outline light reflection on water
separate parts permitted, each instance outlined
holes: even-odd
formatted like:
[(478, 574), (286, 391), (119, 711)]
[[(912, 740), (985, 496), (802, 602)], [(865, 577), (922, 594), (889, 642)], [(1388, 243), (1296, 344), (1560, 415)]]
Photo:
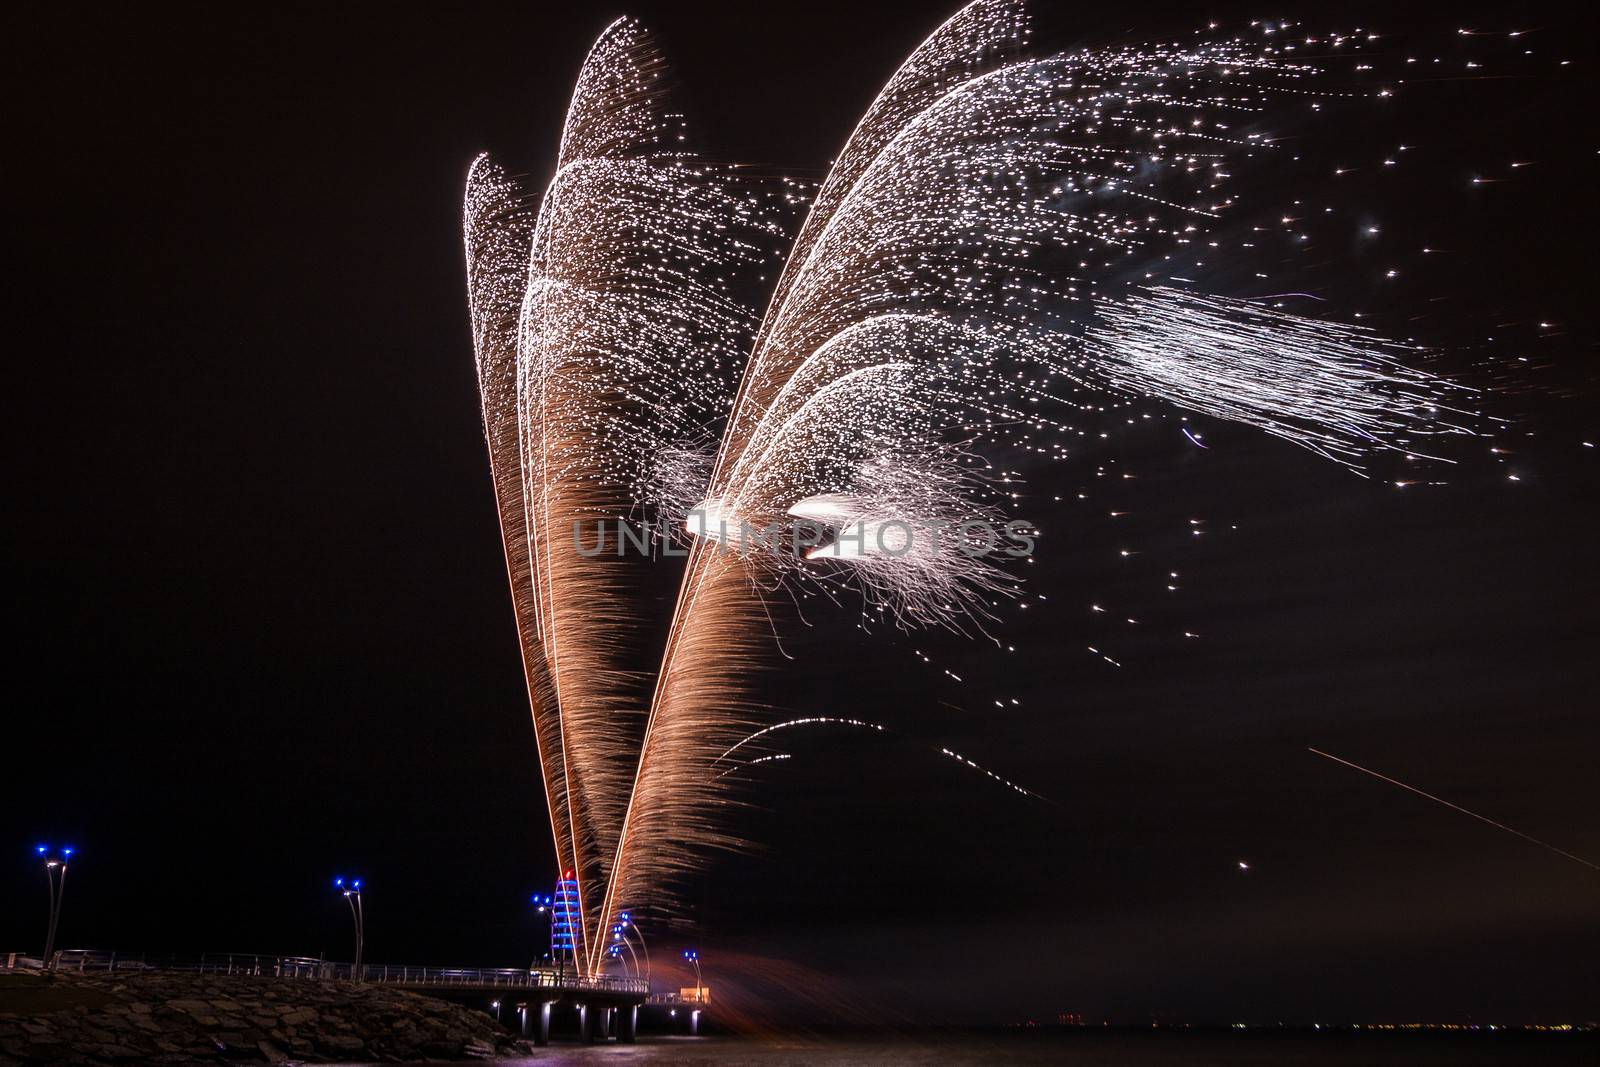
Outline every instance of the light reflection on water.
[(642, 1036), (639, 1044), (589, 1046), (558, 1042), (534, 1055), (493, 1061), (502, 1065), (616, 1064), (728, 1067), (732, 1065), (831, 1067), (887, 1067), (905, 1064), (976, 1065), (1013, 1064), (1070, 1064), (1076, 1067), (1216, 1067), (1282, 1065), (1434, 1065), (1593, 1064), (1600, 1061), (1600, 1034), (1538, 1036), (1341, 1034), (1332, 1036), (1204, 1033), (1174, 1034), (997, 1031), (980, 1033), (930, 1030), (925, 1033), (841, 1037), (700, 1037)]

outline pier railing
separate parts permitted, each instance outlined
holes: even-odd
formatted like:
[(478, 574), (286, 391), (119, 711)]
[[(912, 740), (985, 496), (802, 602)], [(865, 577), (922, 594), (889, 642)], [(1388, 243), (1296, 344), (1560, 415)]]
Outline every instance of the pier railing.
[[(206, 953), (197, 958), (123, 954), (98, 950), (61, 950), (54, 955), (55, 970), (71, 972), (143, 972), (156, 971), (316, 980), (356, 980), (354, 964), (312, 958), (233, 953)], [(614, 975), (586, 976), (554, 969), (490, 968), (457, 968), (410, 965), (365, 964), (360, 970), (359, 980), (366, 983), (419, 988), (462, 988), (551, 990), (561, 992), (605, 992), (644, 995), (650, 991), (646, 978)], [(22, 953), (0, 954), (0, 970), (40, 969), (43, 961)]]

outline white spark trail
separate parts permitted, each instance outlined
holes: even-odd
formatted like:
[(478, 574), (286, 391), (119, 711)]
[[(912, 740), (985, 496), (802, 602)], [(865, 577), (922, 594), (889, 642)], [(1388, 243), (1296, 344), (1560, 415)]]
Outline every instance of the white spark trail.
[(1507, 832), (1593, 870), (1600, 871), (1600, 865), (1592, 862), (1488, 817), (1477, 813), (1413, 786), (1332, 754), (1309, 746), (1308, 751), (1321, 757), (1346, 766), (1430, 800), (1489, 825)]
[[(724, 751), (714, 762), (721, 762), (746, 745), (774, 732), (815, 725), (833, 725), (864, 729), (887, 734), (899, 733), (884, 725), (861, 719), (829, 716), (811, 716), (781, 722), (753, 732)], [(1049, 803), (1047, 798), (996, 773), (948, 747), (926, 745), (927, 748), (987, 777), (1014, 792)], [(789, 759), (788, 753), (748, 760), (740, 766), (747, 767), (775, 759)], [(740, 768), (736, 767), (719, 773), (719, 778), (733, 773)]]
[[(1253, 302), (1151, 284), (1150, 278), (1211, 277), (1180, 257), (1198, 247), (1242, 247), (1231, 180), (1286, 159), (1255, 127), (1317, 93), (1318, 68), (1271, 38), (1212, 35), (1036, 56), (1021, 2), (974, 0), (913, 51), (862, 116), (816, 193), (759, 321), (740, 301), (747, 281), (770, 265), (780, 206), (800, 199), (796, 182), (769, 196), (682, 151), (681, 123), (664, 109), (663, 61), (636, 22), (621, 19), (601, 35), (578, 76), (553, 177), (533, 212), (518, 184), (485, 159), (469, 172), (465, 223), (471, 308), (486, 435), (557, 854), (579, 879), (586, 968), (597, 969), (618, 909), (660, 905), (712, 847), (737, 847), (717, 763), (762, 717), (750, 702), (749, 678), (770, 656), (771, 598), (860, 594), (860, 625), (932, 626), (986, 634), (1009, 599), (1023, 607), (1013, 552), (977, 552), (961, 521), (1007, 529), (1021, 494), (1001, 454), (1064, 460), (1079, 417), (1097, 419), (1144, 396), (1263, 430), (1357, 470), (1384, 450), (1425, 458), (1471, 424), (1464, 391), (1404, 365), (1417, 351), (1354, 327), (1285, 314)], [(656, 646), (657, 631), (633, 594), (646, 587), (618, 556), (573, 552), (574, 525), (625, 516), (663, 519), (690, 548), (654, 680), (628, 668)], [(779, 529), (779, 550), (727, 552), (724, 531)], [(780, 547), (802, 520), (826, 533), (810, 552)]]
[(1465, 425), (1443, 421), (1469, 414), (1446, 406), (1446, 400), (1464, 399), (1469, 391), (1401, 364), (1397, 357), (1417, 351), (1390, 342), (1363, 328), (1301, 317), (1242, 301), (1155, 286), (1103, 305), (1087, 336), (1092, 370), (1120, 389), (1167, 400), (1182, 407), (1227, 420), (1249, 424), (1342, 463), (1353, 463), (1376, 449), (1394, 449), (1436, 460), (1410, 445), (1412, 437), (1470, 433)]
[[(797, 518), (823, 513), (835, 545), (851, 530), (936, 529), (954, 518), (1004, 519), (1015, 497), (977, 461), (990, 448), (1063, 458), (1073, 419), (1150, 396), (1273, 433), (1354, 468), (1388, 448), (1417, 454), (1412, 439), (1458, 430), (1445, 384), (1401, 366), (1398, 348), (1369, 333), (1265, 311), (1254, 303), (1136, 288), (1132, 278), (1163, 276), (1172, 253), (1231, 233), (1230, 177), (1283, 157), (1264, 141), (1223, 132), (1288, 106), (1320, 73), (1267, 40), (1208, 38), (1033, 56), (1020, 3), (976, 0), (923, 41), (872, 103), (825, 177), (786, 262), (747, 360), (701, 501), (714, 526), (792, 529)], [(934, 538), (899, 556), (887, 551), (730, 553), (701, 526), (692, 546), (667, 637), (601, 922), (609, 923), (623, 900), (634, 907), (695, 866), (726, 800), (713, 769), (719, 753), (750, 726), (749, 674), (764, 658), (768, 590), (830, 594), (847, 581), (862, 594), (862, 622), (979, 630), (1019, 585), (1004, 556), (969, 554), (962, 538)]]

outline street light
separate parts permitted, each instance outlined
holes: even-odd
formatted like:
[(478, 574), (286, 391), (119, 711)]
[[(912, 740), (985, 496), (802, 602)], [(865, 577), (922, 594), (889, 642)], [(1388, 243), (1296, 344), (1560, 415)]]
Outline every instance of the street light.
[[(550, 895), (533, 894), (530, 901), (534, 906), (537, 914), (543, 917), (547, 924), (547, 943), (553, 941), (554, 903), (554, 897)], [(551, 951), (544, 954), (542, 958), (554, 964), (552, 944)]]
[(696, 976), (695, 1002), (700, 1003), (702, 999), (702, 992), (703, 984), (697, 949), (685, 949), (682, 954), (684, 959), (690, 961), (693, 965)]
[[(631, 959), (633, 975), (637, 977), (641, 972), (638, 955), (635, 951), (632, 942), (628, 940), (620, 924), (616, 924), (612, 926), (611, 937), (611, 942), (608, 948), (608, 954), (610, 958), (623, 963), (623, 974), (629, 973), (627, 963)], [(624, 960), (623, 953), (626, 949), (628, 959)]]
[(619, 915), (618, 922), (612, 926), (612, 957), (620, 959), (620, 949), (626, 947), (629, 955), (633, 957), (635, 973), (639, 971), (638, 957), (635, 953), (630, 937), (637, 938), (639, 949), (644, 955), (643, 975), (648, 984), (651, 973), (650, 957), (647, 944), (642, 931), (636, 923), (632, 921), (630, 913), (624, 912)]
[(46, 870), (49, 889), (49, 915), (43, 961), (44, 969), (54, 970), (53, 958), (54, 947), (60, 914), (65, 879), (69, 862), (75, 851), (72, 847), (54, 849), (47, 845), (41, 844), (36, 847), (36, 854), (43, 862)]
[(334, 879), (334, 887), (342, 894), (350, 908), (355, 928), (355, 955), (352, 976), (358, 982), (362, 980), (362, 963), (364, 951), (364, 914), (362, 902), (362, 880), (355, 879), (348, 882), (342, 877), (338, 877)]

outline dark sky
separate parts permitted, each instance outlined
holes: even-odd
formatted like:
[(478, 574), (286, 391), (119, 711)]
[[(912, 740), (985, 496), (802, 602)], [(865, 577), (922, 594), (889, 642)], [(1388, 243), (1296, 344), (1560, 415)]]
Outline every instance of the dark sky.
[[(520, 4), (413, 13), (378, 5), (32, 10), (14, 21), (8, 204), (14, 241), (3, 545), (12, 616), (0, 782), (0, 951), (40, 947), (46, 890), (30, 859), (36, 840), (77, 844), (61, 943), (133, 951), (349, 952), (333, 873), (367, 877), (372, 960), (516, 965), (540, 936), (524, 902), (554, 874), (480, 430), (461, 275), (459, 199), (466, 163), (485, 147), (545, 175), (576, 66), (599, 29), (626, 9), (660, 32), (707, 153), (815, 177), (897, 62), (947, 11), (937, 4), (641, 4), (626, 7)], [(851, 714), (896, 726), (895, 739), (797, 733), (737, 821), (762, 849), (712, 862), (660, 949), (698, 943), (712, 983), (759, 990), (797, 1016), (839, 999), (870, 1016), (1007, 1021), (1071, 1011), (1117, 1019), (1573, 1019), (1600, 1005), (1600, 874), (1304, 751), (1310, 744), (1367, 764), (1593, 860), (1600, 852), (1595, 610), (1593, 362), (1594, 80), (1550, 64), (1490, 84), (1442, 85), (1399, 123), (1431, 139), (1432, 175), (1455, 184), (1382, 220), (1423, 241), (1447, 232), (1457, 259), (1403, 292), (1368, 293), (1370, 270), (1325, 280), (1333, 314), (1365, 306), (1377, 324), (1449, 348), (1468, 382), (1513, 385), (1490, 409), (1519, 421), (1493, 442), (1469, 445), (1447, 488), (1401, 493), (1244, 429), (1209, 424), (1203, 453), (1161, 421), (1032, 478), (1027, 515), (1049, 530), (1033, 585), (1051, 599), (1002, 635), (1015, 654), (945, 636), (796, 637), (766, 697), (794, 714)], [(1194, 7), (1047, 20), (1066, 44), (1190, 27), (1210, 13)], [(1470, 190), (1472, 167), (1531, 152), (1542, 163), (1513, 190)], [(1541, 59), (1591, 30), (1535, 11), (1522, 28)], [(953, 747), (1051, 798), (1029, 802), (928, 751)], [(1447, 39), (1466, 17), (1455, 10), (1401, 27)], [(1389, 131), (1349, 129), (1322, 144), (1334, 156)], [(1139, 478), (1094, 478), (1106, 458)]]

